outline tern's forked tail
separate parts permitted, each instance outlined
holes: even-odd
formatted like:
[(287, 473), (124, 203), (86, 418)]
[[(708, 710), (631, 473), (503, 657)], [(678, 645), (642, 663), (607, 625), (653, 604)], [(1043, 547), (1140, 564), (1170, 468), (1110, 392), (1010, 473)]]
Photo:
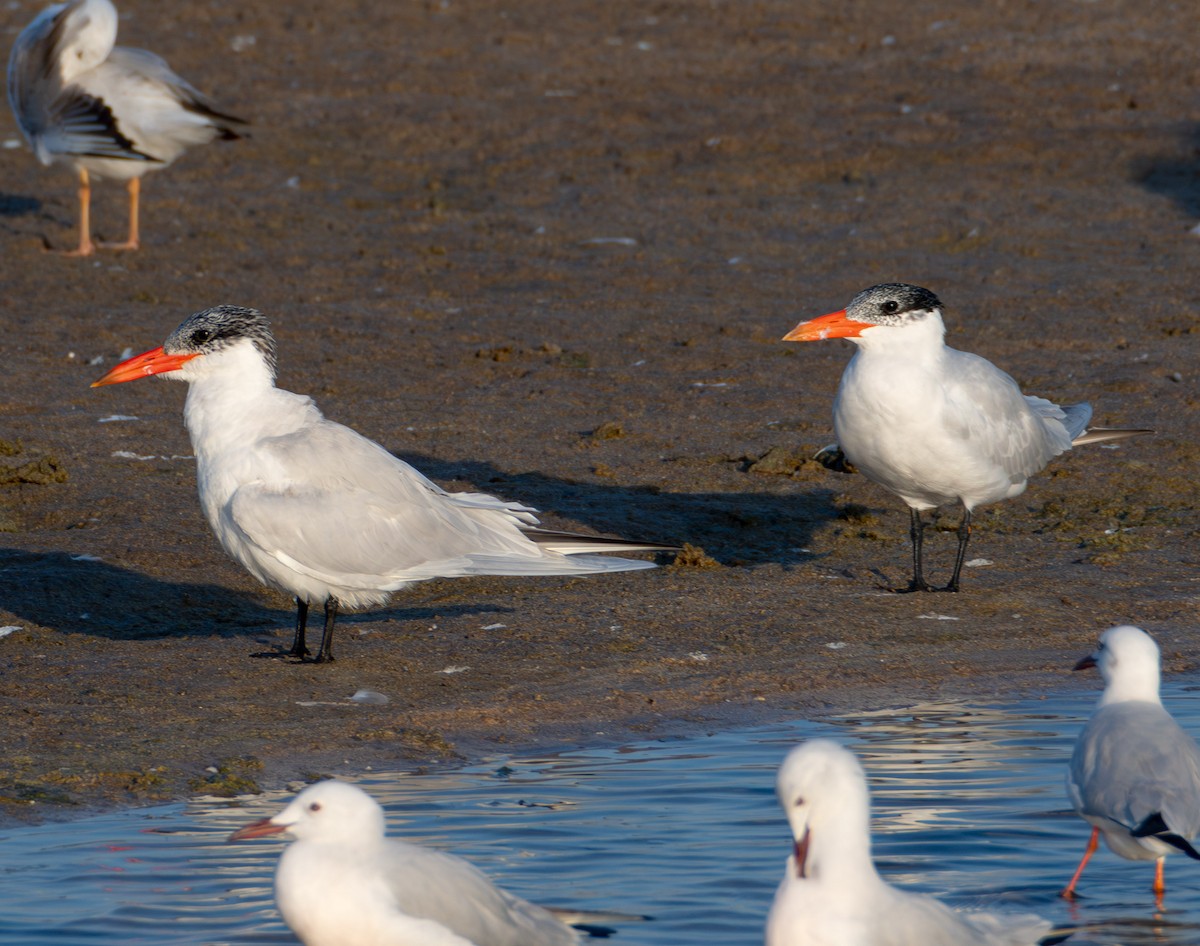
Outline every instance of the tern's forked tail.
[(1122, 440), (1136, 436), (1155, 433), (1155, 429), (1141, 428), (1112, 428), (1094, 427), (1086, 430), (1072, 441), (1072, 446), (1079, 446), (1088, 444)]
[(532, 527), (521, 527), (522, 533), (536, 544), (546, 549), (566, 555), (577, 555), (583, 553), (631, 551), (671, 552), (680, 552), (679, 546), (650, 542), (640, 542), (623, 539), (589, 535)]

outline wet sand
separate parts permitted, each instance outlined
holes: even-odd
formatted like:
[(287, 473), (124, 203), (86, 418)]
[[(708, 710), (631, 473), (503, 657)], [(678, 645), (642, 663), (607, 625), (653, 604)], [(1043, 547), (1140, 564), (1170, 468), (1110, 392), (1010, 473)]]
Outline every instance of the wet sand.
[[(143, 183), (143, 250), (78, 260), (44, 252), (76, 242), (74, 181), (67, 170), (41, 168), (25, 148), (1, 149), (0, 238), (4, 256), (0, 473), (0, 625), (20, 628), (0, 641), (0, 819), (38, 819), (213, 790), (252, 790), (310, 776), (439, 764), (486, 753), (691, 732), (746, 722), (953, 697), (983, 700), (1097, 682), (1067, 672), (1105, 626), (1132, 621), (1158, 634), (1171, 672), (1196, 667), (1197, 256), (1200, 252), (1200, 125), (1191, 10), (1124, 3), (986, 4), (877, 1), (840, 10), (812, 2), (289, 4), (286, 16), (222, 1), (176, 8), (123, 0), (121, 43), (152, 48), (228, 110), (253, 120), (249, 139), (198, 149)], [(566, 579), (482, 578), (427, 582), (341, 624), (332, 666), (259, 658), (290, 643), (292, 607), (225, 558), (200, 515), (178, 383), (88, 388), (124, 351), (154, 347), (189, 313), (221, 302), (255, 306), (272, 318), (280, 347), (280, 380), (450, 488), (481, 490), (538, 506), (551, 526), (693, 545), (706, 554), (650, 572)], [(779, 342), (796, 321), (842, 307), (859, 288), (895, 279), (928, 286), (944, 301), (950, 344), (995, 360), (1031, 394), (1094, 404), (1099, 425), (1156, 427), (1156, 436), (1061, 456), (1018, 498), (979, 512), (962, 594), (893, 596), (908, 574), (907, 510), (881, 488), (804, 461), (831, 438), (830, 403), (851, 345)], [(124, 234), (124, 189), (97, 185), (94, 228), (110, 240)], [(930, 535), (932, 578), (949, 571), (954, 535)], [(0, 11), (8, 43), (40, 6)], [(350, 702), (360, 689), (386, 695), (388, 702)], [(19, 137), (5, 112), (0, 143)]]

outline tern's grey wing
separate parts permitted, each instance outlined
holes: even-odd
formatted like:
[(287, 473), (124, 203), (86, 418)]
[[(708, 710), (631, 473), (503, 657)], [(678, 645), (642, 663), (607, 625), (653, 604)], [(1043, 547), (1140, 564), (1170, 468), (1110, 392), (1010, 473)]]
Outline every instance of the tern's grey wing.
[(1041, 398), (1029, 398), (1022, 394), (1014, 379), (985, 359), (970, 353), (949, 349), (946, 377), (947, 412), (944, 421), (948, 429), (969, 440), (978, 453), (1005, 470), (1016, 482), (1027, 478), (1042, 469), (1054, 457), (1071, 447), (1071, 436), (1063, 422), (1066, 415), (1060, 408)]
[(1093, 715), (1076, 744), (1068, 774), (1068, 790), (1074, 806), (1081, 814), (1108, 818), (1132, 830), (1154, 814), (1160, 814), (1171, 831), (1191, 840), (1200, 832), (1200, 747), (1159, 704), (1143, 701), (1123, 701), (1099, 708)]
[(272, 439), (265, 444), (265, 451), (289, 481), (321, 489), (334, 491), (348, 487), (376, 494), (389, 502), (404, 507), (412, 505), (439, 508), (447, 501), (464, 508), (485, 511), (502, 511), (509, 515), (514, 525), (537, 525), (532, 508), (518, 503), (509, 503), (485, 494), (448, 493), (409, 464), (391, 454), (380, 445), (349, 428), (316, 415), (317, 419), (294, 433)]
[(578, 934), (547, 911), (500, 888), (470, 863), (454, 855), (392, 839), (388, 843), (388, 881), (396, 902), (405, 913), (434, 920), (474, 943), (490, 946), (575, 946), (579, 941)]
[(412, 580), (473, 574), (551, 574), (585, 570), (583, 566), (544, 552), (522, 535), (519, 526), (532, 520), (527, 508), (479, 494), (466, 494), (462, 499), (443, 490), (378, 445), (337, 424), (322, 421), (290, 435), (270, 439), (261, 445), (263, 467), (270, 475), (237, 488), (222, 515), (243, 540), (300, 573), (349, 588), (397, 588)]
[(397, 589), (405, 583), (426, 578), (466, 574), (469, 562), (459, 540), (462, 536), (422, 506), (401, 511), (369, 492), (348, 488), (337, 493), (302, 487), (279, 489), (252, 482), (237, 489), (222, 514), (243, 541), (299, 573), (323, 582), (352, 589)]

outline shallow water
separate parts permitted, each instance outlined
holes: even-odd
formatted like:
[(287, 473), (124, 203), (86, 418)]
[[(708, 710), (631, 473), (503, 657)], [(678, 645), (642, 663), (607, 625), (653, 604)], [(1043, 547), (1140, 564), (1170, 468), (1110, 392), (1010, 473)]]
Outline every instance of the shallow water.
[[(808, 737), (833, 735), (858, 753), (872, 779), (876, 863), (889, 880), (942, 898), (957, 908), (1036, 912), (1059, 924), (1088, 924), (1072, 944), (1200, 944), (1200, 866), (1181, 856), (1168, 858), (1166, 910), (1157, 914), (1151, 889), (1153, 863), (1123, 861), (1102, 848), (1080, 882), (1084, 899), (1075, 908), (1056, 898), (1081, 856), (1089, 829), (1067, 809), (1062, 780), (1071, 745), (1096, 696), (1083, 694), (988, 708), (943, 704), (608, 749), (490, 760), (452, 774), (370, 776), (360, 782), (387, 807), (392, 832), (466, 856), (510, 889), (542, 903), (652, 914), (653, 922), (622, 927), (614, 943), (683, 946), (761, 944), (763, 922), (790, 846), (789, 832), (773, 795), (774, 771), (787, 748)], [(225, 844), (232, 829), (279, 808), (283, 794), (242, 805), (206, 800), (5, 832), (0, 840), (1, 944), (156, 944), (294, 943), (272, 907), (271, 878), (282, 844), (275, 840)], [(1200, 732), (1200, 688), (1175, 682), (1164, 688), (1164, 700), (1187, 730)]]

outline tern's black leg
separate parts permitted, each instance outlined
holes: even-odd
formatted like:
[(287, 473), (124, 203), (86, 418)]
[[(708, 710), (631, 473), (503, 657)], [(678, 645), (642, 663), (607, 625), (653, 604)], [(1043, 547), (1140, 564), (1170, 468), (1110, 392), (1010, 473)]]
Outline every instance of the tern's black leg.
[(925, 524), (918, 509), (910, 506), (910, 536), (913, 552), (913, 578), (906, 588), (892, 589), (899, 593), (905, 593), (919, 591), (929, 591), (933, 590), (927, 583), (923, 576), (923, 535)]
[(957, 532), (958, 538), (958, 548), (954, 570), (950, 582), (943, 590), (950, 592), (958, 592), (960, 575), (964, 563), (967, 546), (971, 533), (971, 511), (965, 507)]
[(339, 600), (335, 597), (331, 596), (326, 599), (325, 606), (325, 623), (321, 646), (314, 662), (331, 662), (335, 659), (332, 654), (332, 643), (336, 618), (339, 606)]
[(308, 611), (308, 602), (296, 597), (297, 613), (295, 633), (292, 647), (288, 655), (302, 659), (308, 652), (305, 642)]

